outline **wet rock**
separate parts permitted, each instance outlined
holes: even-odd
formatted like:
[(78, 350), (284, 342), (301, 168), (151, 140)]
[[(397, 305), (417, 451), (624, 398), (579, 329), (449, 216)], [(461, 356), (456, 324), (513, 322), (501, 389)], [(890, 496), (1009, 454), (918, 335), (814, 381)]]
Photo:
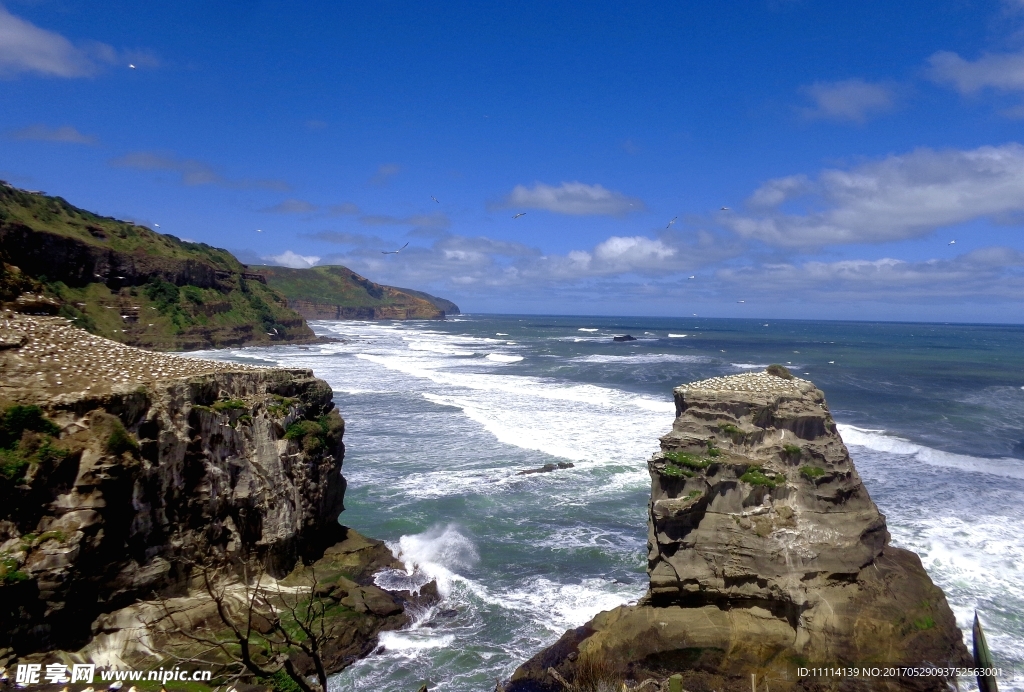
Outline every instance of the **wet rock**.
[(636, 341), (637, 339), (631, 335), (627, 334), (622, 336), (614, 336), (612, 341), (619, 342), (623, 342)]
[(518, 472), (516, 475), (527, 475), (539, 473), (547, 473), (562, 469), (574, 468), (573, 462), (559, 462), (557, 463), (548, 463), (539, 468), (526, 470)]

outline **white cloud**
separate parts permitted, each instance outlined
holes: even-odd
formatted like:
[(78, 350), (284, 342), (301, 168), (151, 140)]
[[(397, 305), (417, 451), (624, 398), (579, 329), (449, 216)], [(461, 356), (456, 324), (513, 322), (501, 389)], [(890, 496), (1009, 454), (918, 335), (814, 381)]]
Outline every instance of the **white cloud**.
[(358, 218), (359, 222), (364, 225), (371, 226), (404, 225), (430, 229), (443, 229), (450, 226), (450, 219), (443, 213), (439, 213), (413, 215), (405, 217), (399, 217), (387, 215), (365, 215)]
[(557, 187), (538, 182), (531, 188), (521, 185), (515, 186), (499, 205), (504, 208), (533, 209), (542, 209), (558, 213), (572, 215), (621, 215), (643, 210), (644, 206), (642, 201), (605, 188), (599, 184), (590, 185), (578, 182), (564, 182)]
[(36, 124), (9, 133), (9, 137), (19, 140), (28, 140), (83, 144), (96, 144), (96, 138), (81, 133), (71, 126), (63, 126), (55, 128), (50, 128), (42, 124)]
[(15, 75), (26, 72), (67, 78), (87, 76), (96, 72), (96, 66), (86, 53), (59, 34), (38, 27), (9, 13), (4, 6), (0, 4), (0, 75)]
[(228, 179), (216, 172), (209, 164), (195, 159), (182, 159), (170, 154), (141, 151), (127, 154), (111, 160), (110, 164), (117, 167), (123, 167), (141, 170), (157, 170), (173, 172), (181, 175), (181, 182), (188, 186), (192, 186), (212, 184), (235, 189), (258, 188), (281, 191), (290, 190), (288, 183), (278, 180), (256, 179)]
[(806, 175), (801, 174), (769, 180), (754, 192), (748, 200), (748, 204), (756, 208), (775, 207), (792, 198), (800, 196), (808, 192), (812, 187)]
[(769, 181), (753, 193), (749, 201), (752, 206), (782, 203), (796, 190), (809, 195), (805, 214), (785, 213), (774, 207), (755, 215), (725, 216), (721, 222), (742, 237), (776, 245), (813, 247), (849, 243), (880, 243), (926, 236), (935, 230), (979, 218), (1007, 216), (1024, 211), (1024, 147), (1015, 142), (1000, 146), (986, 146), (967, 151), (919, 149), (904, 155), (892, 156), (847, 170), (824, 170), (815, 181), (798, 181), (795, 177)]
[(307, 201), (296, 199), (287, 199), (277, 204), (260, 210), (260, 211), (268, 213), (298, 214), (305, 213), (310, 213), (317, 210), (317, 206)]
[(947, 51), (939, 51), (929, 58), (929, 71), (931, 79), (940, 83), (951, 83), (961, 94), (972, 94), (988, 87), (1003, 91), (1017, 91), (1024, 90), (1024, 52), (997, 54), (986, 54), (973, 62), (965, 60), (955, 53)]
[(374, 185), (382, 186), (388, 183), (392, 177), (398, 174), (403, 169), (400, 165), (392, 163), (390, 164), (383, 164), (379, 166), (376, 174), (370, 179), (370, 183)]
[(660, 240), (652, 240), (643, 236), (629, 237), (612, 236), (595, 247), (593, 255), (598, 260), (619, 270), (648, 268), (664, 260), (672, 257), (676, 254), (676, 250), (667, 246)]
[(895, 106), (895, 91), (892, 85), (866, 82), (862, 79), (856, 78), (834, 82), (817, 82), (800, 90), (809, 97), (814, 104), (813, 108), (802, 108), (803, 115), (811, 119), (847, 120), (860, 123), (865, 122), (868, 116), (888, 111)]
[(891, 258), (872, 260), (846, 260), (828, 263), (816, 261), (794, 264), (784, 263), (719, 270), (715, 275), (726, 291), (750, 291), (752, 287), (759, 294), (775, 300), (786, 299), (808, 302), (852, 301), (887, 301), (924, 303), (947, 302), (977, 302), (985, 300), (1018, 301), (1024, 299), (1024, 253), (1006, 247), (986, 247), (949, 259), (934, 259), (912, 262)]
[(11, 13), (0, 3), (0, 77), (12, 77), (25, 73), (68, 78), (91, 76), (100, 70), (101, 65), (133, 64), (137, 67), (153, 67), (160, 63), (154, 56), (146, 51), (119, 51), (110, 45), (95, 41), (84, 41), (76, 45), (58, 33), (43, 29)]
[(261, 259), (279, 265), (291, 268), (309, 268), (317, 264), (321, 258), (319, 256), (305, 255), (300, 255), (290, 250), (288, 250), (283, 253), (278, 255), (265, 256)]

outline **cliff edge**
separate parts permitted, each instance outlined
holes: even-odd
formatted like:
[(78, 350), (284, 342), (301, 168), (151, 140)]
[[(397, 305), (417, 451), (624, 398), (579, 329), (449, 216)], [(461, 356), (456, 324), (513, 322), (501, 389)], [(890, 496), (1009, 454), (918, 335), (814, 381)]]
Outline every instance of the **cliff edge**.
[(88, 334), (60, 318), (0, 313), (0, 669), (12, 661), (88, 660), (102, 665), (148, 667), (157, 661), (141, 634), (163, 598), (208, 618), (211, 604), (196, 586), (196, 570), (214, 569), (227, 579), (254, 564), (265, 566), (268, 578), (296, 578), (310, 563), (334, 594), (331, 608), (339, 636), (325, 660), (336, 671), (373, 647), (378, 631), (407, 624), (401, 598), (373, 587), (373, 574), (382, 567), (400, 567), (386, 547), (338, 524), (347, 483), (342, 475), (344, 422), (334, 407), (331, 387), (305, 369), (270, 369), (144, 351)]
[(970, 659), (942, 591), (932, 584), (915, 553), (891, 546), (884, 518), (870, 498), (837, 431), (822, 393), (811, 382), (794, 378), (783, 370), (780, 377), (760, 372), (714, 378), (675, 389), (676, 415), (672, 430), (661, 439), (661, 451), (648, 462), (652, 485), (649, 513), (648, 593), (638, 604), (602, 613), (517, 669), (509, 691), (562, 689), (549, 668), (570, 681), (597, 660), (606, 676), (637, 680), (681, 674), (686, 690), (750, 690), (752, 675), (775, 690), (860, 689), (946, 690), (947, 678), (836, 678), (798, 677), (798, 667), (849, 665), (965, 665)]

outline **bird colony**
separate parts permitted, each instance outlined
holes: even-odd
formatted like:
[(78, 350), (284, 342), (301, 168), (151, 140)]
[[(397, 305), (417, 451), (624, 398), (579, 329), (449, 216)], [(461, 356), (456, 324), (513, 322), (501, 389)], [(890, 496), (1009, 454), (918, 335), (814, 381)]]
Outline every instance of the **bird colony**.
[(710, 378), (684, 385), (681, 389), (688, 391), (734, 391), (776, 393), (796, 393), (801, 391), (801, 383), (805, 386), (814, 386), (809, 382), (800, 378), (786, 379), (762, 372), (750, 372), (740, 374)]
[(260, 369), (252, 366), (147, 351), (93, 335), (72, 325), (64, 318), (35, 316), (6, 312), (0, 314), (0, 389), (40, 390), (49, 395), (76, 393), (83, 396), (126, 386), (227, 371), (248, 371)]

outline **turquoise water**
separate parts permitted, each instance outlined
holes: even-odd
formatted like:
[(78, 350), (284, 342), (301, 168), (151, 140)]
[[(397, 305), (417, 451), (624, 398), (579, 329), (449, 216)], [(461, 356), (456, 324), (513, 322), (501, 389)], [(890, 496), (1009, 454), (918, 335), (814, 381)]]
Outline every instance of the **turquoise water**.
[[(335, 389), (335, 401), (347, 422), (345, 472), (349, 485), (342, 522), (390, 543), (412, 572), (381, 575), (379, 584), (406, 588), (436, 577), (446, 598), (439, 607), (420, 613), (410, 630), (383, 635), (380, 650), (334, 678), (334, 690), (414, 690), (424, 681), (440, 691), (489, 690), (529, 656), (600, 611), (635, 600), (645, 591), (646, 507), (650, 486), (645, 462), (673, 421), (672, 387), (688, 381), (782, 363), (823, 389), (868, 490), (887, 518), (894, 543), (918, 552), (934, 581), (945, 590), (961, 627), (968, 629), (975, 607), (981, 613), (997, 663), (1024, 669), (1024, 509), (1024, 327), (832, 322), (464, 315), (445, 322), (315, 322), (315, 331), (344, 341), (313, 346), (207, 352), (206, 356), (311, 368)], [(555, 473), (520, 476), (515, 472), (564, 460), (575, 466)], [(1000, 689), (1024, 691), (1024, 680), (1006, 679)], [(614, 343), (612, 336), (628, 333), (638, 340)]]

